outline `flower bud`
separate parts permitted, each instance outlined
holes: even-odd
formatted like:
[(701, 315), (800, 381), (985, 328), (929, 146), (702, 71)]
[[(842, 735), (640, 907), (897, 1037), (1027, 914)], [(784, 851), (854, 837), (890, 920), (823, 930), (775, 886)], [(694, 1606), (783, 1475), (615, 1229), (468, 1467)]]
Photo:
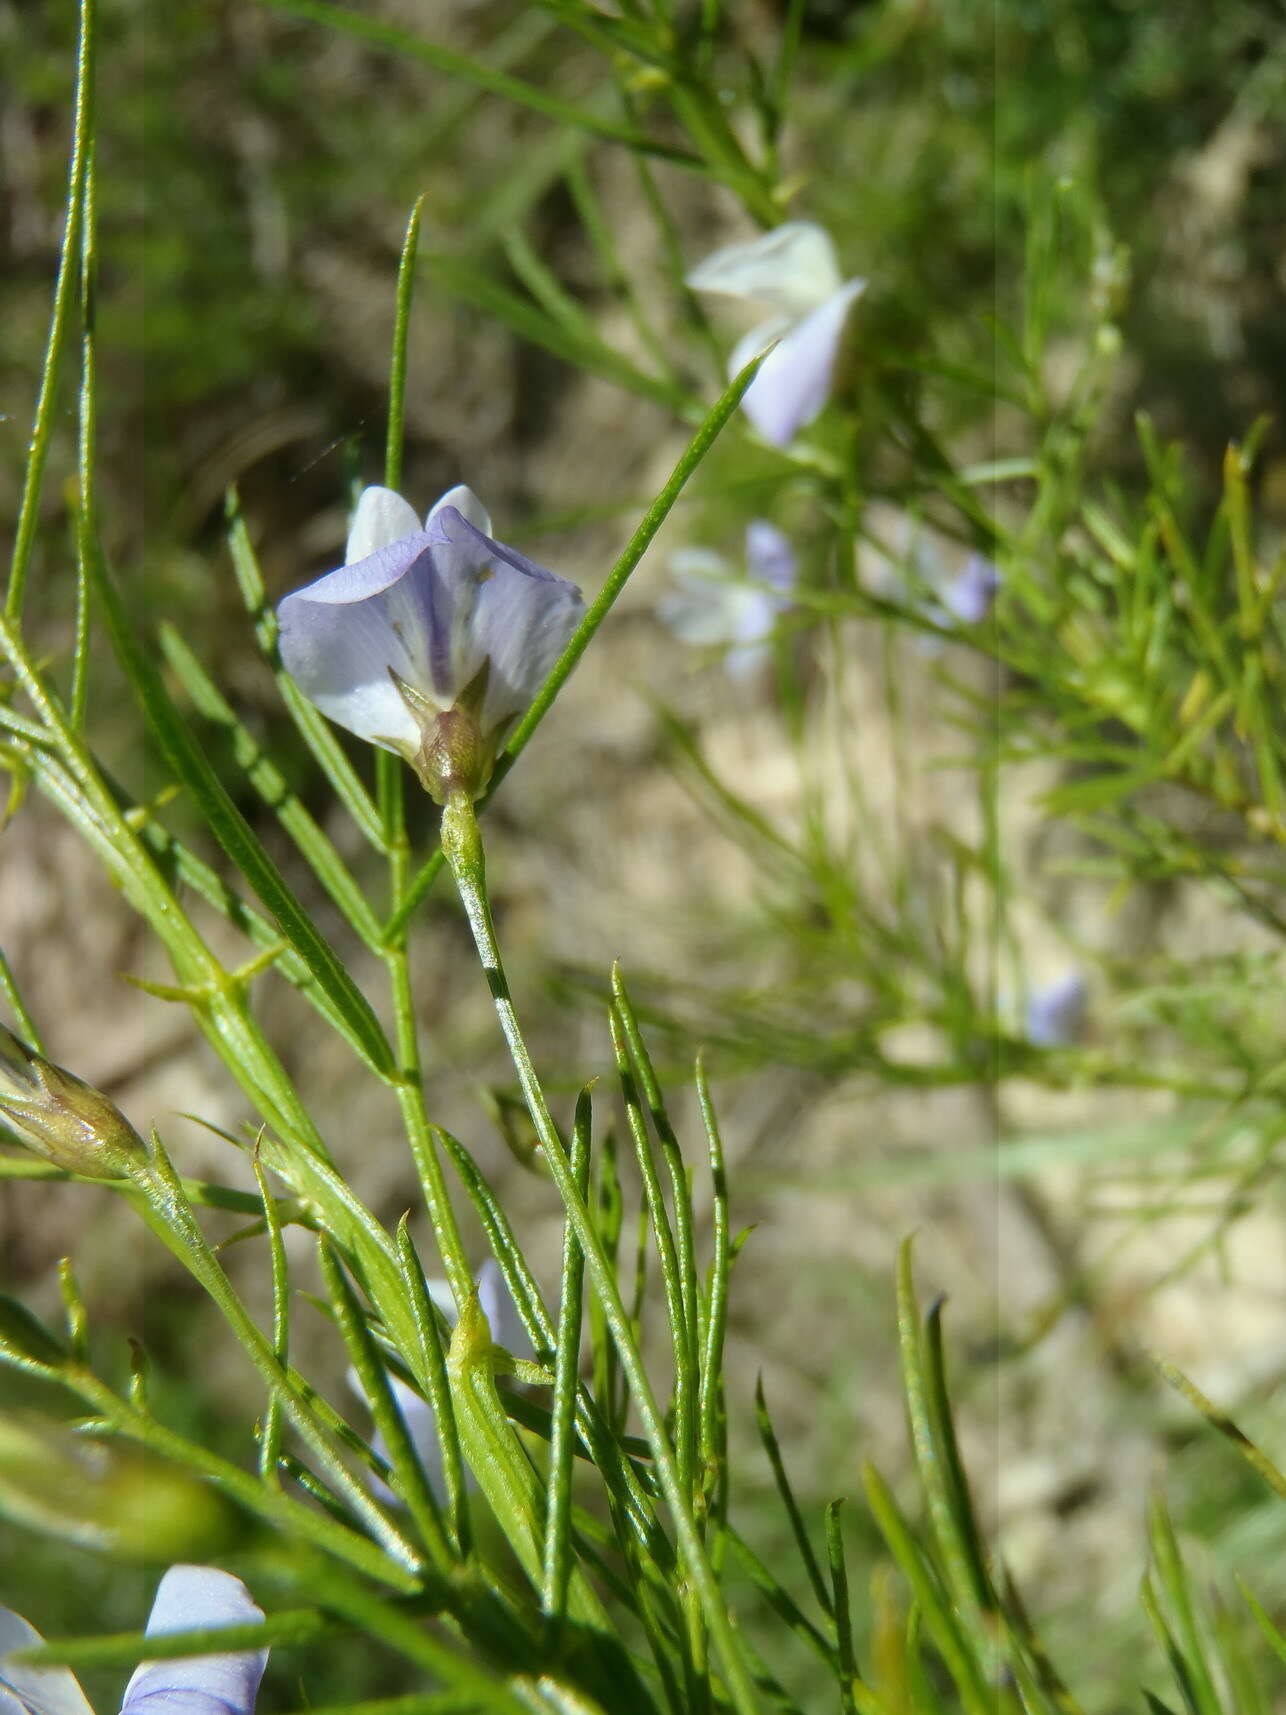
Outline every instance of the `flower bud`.
[(45, 1059), (0, 1025), (0, 1117), (12, 1128), (18, 1140), (62, 1169), (90, 1178), (113, 1179), (127, 1176), (131, 1164), (146, 1159), (144, 1142), (118, 1109), (105, 1095), (73, 1074)]

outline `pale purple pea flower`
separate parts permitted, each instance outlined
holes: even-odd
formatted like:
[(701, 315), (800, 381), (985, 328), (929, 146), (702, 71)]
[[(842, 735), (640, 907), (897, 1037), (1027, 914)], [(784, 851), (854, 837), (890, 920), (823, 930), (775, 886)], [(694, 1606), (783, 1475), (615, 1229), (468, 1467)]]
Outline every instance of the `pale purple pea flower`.
[[(143, 1663), (126, 1688), (119, 1715), (251, 1715), (269, 1654), (267, 1648)], [(180, 1564), (171, 1567), (162, 1577), (146, 1627), (146, 1636), (226, 1627), (262, 1621), (264, 1616), (240, 1580), (215, 1568)], [(0, 1715), (94, 1715), (75, 1676), (65, 1668), (35, 1668), (11, 1663), (8, 1654), (44, 1641), (30, 1624), (8, 1609), (0, 1609)]]
[(441, 497), (421, 524), (411, 505), (390, 489), (369, 486), (361, 495), (353, 519), (343, 566), (284, 598), (278, 608), (281, 659), (303, 693), (329, 718), (358, 736), (404, 757), (439, 801), (458, 784), (474, 795), (484, 787), (505, 732), (528, 706), (585, 612), (578, 589), (490, 537), (490, 518), (473, 492), (461, 485)]
[(837, 353), (850, 309), (867, 285), (863, 278), (843, 279), (830, 235), (814, 223), (798, 221), (784, 224), (754, 240), (725, 247), (711, 255), (686, 277), (691, 289), (744, 300), (771, 314), (736, 343), (728, 364), (733, 376), (757, 355), (773, 346), (742, 400), (742, 406), (765, 442), (783, 449), (819, 415), (829, 396)]
[(1034, 992), (1028, 1000), (1025, 1018), (1025, 1036), (1031, 1045), (1040, 1048), (1053, 1048), (1071, 1046), (1082, 1036), (1088, 1019), (1090, 989), (1081, 971), (1073, 970)]
[(973, 625), (981, 624), (990, 614), (1002, 581), (1001, 575), (995, 565), (978, 552), (969, 555), (964, 568), (941, 590), (941, 604), (948, 614), (963, 623)]
[[(442, 1451), (433, 1406), (419, 1393), (390, 1372), (388, 1379), (395, 1405), (402, 1418), (431, 1490), (442, 1501), (447, 1497)], [(487, 1258), (475, 1276), (479, 1302), (491, 1331), (493, 1344), (504, 1347), (513, 1357), (524, 1359), (534, 1357), (534, 1350), (495, 1259)], [(455, 1302), (445, 1279), (427, 1282), (431, 1298), (450, 1320), (455, 1320)], [(371, 1491), (383, 1504), (400, 1505), (399, 1499), (381, 1478), (372, 1474), (368, 1480)], [(382, 1434), (376, 1429), (371, 1440), (372, 1451), (388, 1465), (389, 1450)], [(360, 1393), (360, 1381), (355, 1370), (349, 1370), (349, 1384)], [(466, 1485), (477, 1487), (470, 1473), (466, 1471)]]
[(699, 647), (725, 647), (724, 668), (732, 678), (747, 678), (769, 657), (771, 636), (781, 614), (788, 609), (799, 569), (794, 549), (783, 532), (766, 520), (753, 520), (747, 527), (745, 542), (746, 581), (737, 579), (725, 558), (710, 549), (690, 548), (676, 552), (669, 561), (676, 587), (658, 602), (658, 616), (683, 640)]
[[(858, 549), (858, 567), (866, 587), (885, 600), (907, 604), (944, 631), (960, 624), (979, 625), (990, 615), (1003, 580), (995, 565), (975, 550), (958, 568), (958, 546), (931, 526), (901, 510), (876, 502), (867, 508), (866, 532)], [(922, 652), (931, 655), (938, 653), (944, 640), (925, 632), (917, 642)]]

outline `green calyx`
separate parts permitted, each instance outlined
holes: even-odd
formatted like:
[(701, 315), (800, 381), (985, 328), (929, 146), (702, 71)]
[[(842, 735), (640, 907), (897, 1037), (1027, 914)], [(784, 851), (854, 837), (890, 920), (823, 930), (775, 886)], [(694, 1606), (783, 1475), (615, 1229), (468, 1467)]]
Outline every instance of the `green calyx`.
[(131, 1167), (146, 1159), (145, 1144), (117, 1107), (102, 1092), (41, 1056), (0, 1025), (0, 1113), (21, 1142), (62, 1169), (90, 1178), (111, 1179), (126, 1177)]

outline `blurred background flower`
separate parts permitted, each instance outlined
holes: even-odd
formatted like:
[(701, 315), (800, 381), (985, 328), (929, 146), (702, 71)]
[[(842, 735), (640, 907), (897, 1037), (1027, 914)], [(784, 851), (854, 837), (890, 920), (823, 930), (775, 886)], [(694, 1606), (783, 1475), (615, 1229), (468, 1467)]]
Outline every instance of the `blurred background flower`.
[(686, 276), (690, 289), (740, 300), (771, 314), (738, 340), (728, 360), (729, 376), (735, 376), (746, 364), (776, 342), (743, 397), (742, 407), (762, 436), (773, 446), (785, 447), (820, 414), (829, 396), (836, 360), (849, 311), (867, 285), (862, 278), (843, 279), (830, 235), (814, 223), (797, 221), (784, 224), (749, 242), (727, 246), (709, 256)]
[(676, 587), (657, 602), (658, 617), (683, 641), (694, 646), (722, 650), (725, 670), (734, 680), (750, 677), (771, 655), (771, 639), (781, 614), (788, 610), (798, 574), (797, 557), (786, 535), (767, 520), (757, 519), (747, 525), (743, 575), (716, 551), (692, 546), (671, 552), (668, 563)]
[(1078, 970), (1070, 970), (1035, 990), (1028, 999), (1025, 1016), (1025, 1035), (1033, 1046), (1044, 1048), (1071, 1046), (1085, 1033), (1089, 1012), (1089, 988), (1085, 976)]

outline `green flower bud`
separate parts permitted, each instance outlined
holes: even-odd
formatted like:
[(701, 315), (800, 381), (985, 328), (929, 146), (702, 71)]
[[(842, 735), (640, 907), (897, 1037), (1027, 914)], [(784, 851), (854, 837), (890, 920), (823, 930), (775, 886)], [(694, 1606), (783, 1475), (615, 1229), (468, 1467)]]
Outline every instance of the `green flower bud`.
[(21, 1142), (60, 1168), (90, 1178), (115, 1179), (127, 1176), (131, 1164), (146, 1160), (146, 1146), (118, 1108), (102, 1093), (73, 1074), (45, 1059), (0, 1025), (0, 1115)]

